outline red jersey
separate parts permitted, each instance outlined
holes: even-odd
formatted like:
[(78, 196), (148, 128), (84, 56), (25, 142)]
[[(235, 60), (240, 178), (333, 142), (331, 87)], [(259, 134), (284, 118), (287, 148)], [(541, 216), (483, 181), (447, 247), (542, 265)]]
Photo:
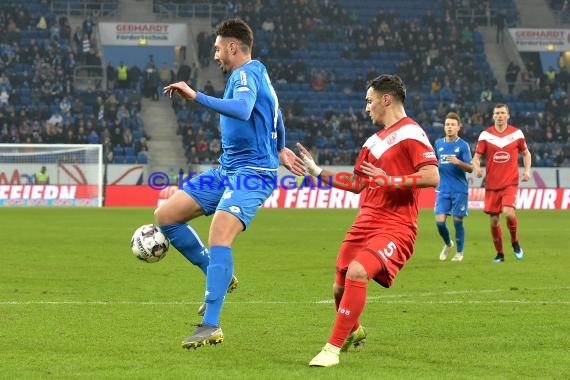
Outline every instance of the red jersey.
[(523, 132), (519, 129), (511, 125), (507, 125), (507, 127), (502, 133), (497, 131), (494, 126), (488, 128), (480, 134), (476, 148), (476, 153), (486, 156), (486, 171), (485, 188), (489, 190), (500, 190), (513, 185), (518, 185), (519, 181), (519, 172), (518, 161), (519, 153), (527, 150), (526, 141)]
[[(370, 178), (360, 171), (361, 163), (367, 161), (384, 170), (388, 176), (406, 176), (417, 172), (423, 165), (438, 165), (435, 153), (424, 130), (413, 120), (407, 117), (400, 120), (390, 128), (380, 130), (369, 138), (363, 146), (354, 166), (354, 173), (361, 181)], [(360, 193), (360, 206), (361, 210), (353, 226), (368, 229), (398, 227), (404, 225), (417, 230), (418, 203), (419, 189), (404, 189), (384, 186), (377, 188), (367, 187)]]

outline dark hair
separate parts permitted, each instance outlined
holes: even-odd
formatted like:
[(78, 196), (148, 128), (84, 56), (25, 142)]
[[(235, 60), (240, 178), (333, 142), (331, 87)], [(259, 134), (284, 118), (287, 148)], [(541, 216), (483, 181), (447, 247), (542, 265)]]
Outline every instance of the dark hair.
[(216, 36), (219, 36), (223, 38), (234, 38), (247, 47), (251, 50), (253, 45), (253, 34), (252, 30), (248, 24), (244, 21), (238, 18), (234, 18), (223, 21), (217, 26), (216, 31)]
[(503, 103), (499, 103), (495, 104), (495, 105), (493, 109), (500, 108), (506, 108), (508, 114), (509, 112), (509, 108), (507, 104)]
[(460, 118), (458, 114), (454, 112), (450, 112), (446, 115), (446, 119), (452, 119), (457, 121), (459, 126), (461, 126), (461, 122)]
[(369, 82), (368, 87), (381, 94), (389, 94), (400, 101), (403, 104), (406, 96), (406, 89), (405, 85), (400, 77), (396, 75), (391, 75), (383, 74), (374, 79)]

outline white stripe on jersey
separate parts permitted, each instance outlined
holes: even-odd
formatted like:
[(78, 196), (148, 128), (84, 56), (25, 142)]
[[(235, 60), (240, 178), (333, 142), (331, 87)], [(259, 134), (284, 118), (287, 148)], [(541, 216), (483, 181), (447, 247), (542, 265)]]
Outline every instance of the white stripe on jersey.
[(247, 86), (247, 76), (245, 71), (243, 70), (241, 70), (239, 75), (240, 77), (241, 86)]
[(373, 135), (365, 142), (364, 147), (368, 148), (371, 153), (378, 159), (386, 150), (402, 141), (409, 139), (413, 139), (418, 141), (429, 147), (431, 147), (428, 137), (422, 128), (415, 124), (406, 124), (387, 136), (382, 140), (376, 133)]
[(485, 141), (500, 148), (503, 148), (508, 145), (520, 139), (524, 139), (524, 134), (520, 129), (510, 134), (502, 137), (494, 135), (484, 130), (480, 135), (478, 141)]

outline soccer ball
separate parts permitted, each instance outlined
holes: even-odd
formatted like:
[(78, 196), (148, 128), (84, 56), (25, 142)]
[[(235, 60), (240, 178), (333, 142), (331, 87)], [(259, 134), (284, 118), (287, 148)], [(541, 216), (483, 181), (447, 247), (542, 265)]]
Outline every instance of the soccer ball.
[(131, 241), (131, 248), (134, 255), (139, 259), (146, 262), (151, 263), (157, 262), (164, 258), (170, 245), (168, 238), (160, 231), (159, 227), (153, 224), (148, 224), (140, 227), (133, 234)]

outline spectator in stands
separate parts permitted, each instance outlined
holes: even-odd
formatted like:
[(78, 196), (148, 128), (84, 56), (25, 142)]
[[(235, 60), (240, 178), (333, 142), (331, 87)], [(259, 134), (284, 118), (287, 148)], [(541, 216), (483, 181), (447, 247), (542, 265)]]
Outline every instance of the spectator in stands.
[(210, 81), (212, 80), (207, 80), (205, 86), (204, 84), (204, 88), (203, 92), (207, 95), (211, 96), (215, 96), (216, 94), (216, 92), (212, 82)]
[(159, 71), (160, 85), (164, 86), (173, 81), (175, 77), (173, 72), (166, 62), (165, 61)]
[(6, 88), (2, 88), (0, 92), (0, 104), (3, 110), (7, 108), (9, 104), (10, 94), (9, 94), (7, 89)]
[(129, 83), (128, 72), (129, 70), (126, 64), (125, 64), (122, 60), (117, 68), (117, 87), (120, 89), (128, 89), (129, 87)]
[(513, 94), (514, 87), (516, 83), (520, 70), (520, 68), (515, 62), (511, 61), (508, 66), (506, 70), (505, 79), (507, 83), (508, 87), (508, 91), (509, 95)]
[(134, 148), (137, 155), (142, 152), (148, 152), (148, 148), (147, 141), (145, 137), (141, 137), (135, 144)]
[(142, 75), (142, 73), (140, 67), (136, 64), (135, 64), (128, 69), (128, 75), (130, 86), (130, 88), (137, 91), (138, 92), (140, 92), (141, 87), (140, 83)]
[(91, 39), (93, 31), (94, 26), (94, 22), (91, 16), (89, 16), (83, 21), (82, 26), (82, 30), (85, 35), (87, 35), (88, 38)]
[(504, 37), (504, 31), (506, 24), (506, 14), (504, 10), (500, 10), (502, 11), (497, 12), (496, 19), (495, 18), (496, 32), (496, 44), (503, 43)]
[(191, 67), (188, 65), (186, 60), (184, 60), (180, 65), (176, 74), (176, 81), (182, 81), (187, 82), (190, 80), (191, 74)]
[(41, 184), (45, 185), (49, 184), (49, 180), (50, 180), (48, 172), (47, 174), (47, 170), (46, 166), (42, 166), (40, 171), (36, 172), (34, 176), (34, 183), (37, 184)]
[(106, 71), (107, 89), (112, 90), (115, 88), (115, 84), (117, 80), (117, 71), (113, 65), (111, 61), (109, 61), (107, 66), (106, 67)]

